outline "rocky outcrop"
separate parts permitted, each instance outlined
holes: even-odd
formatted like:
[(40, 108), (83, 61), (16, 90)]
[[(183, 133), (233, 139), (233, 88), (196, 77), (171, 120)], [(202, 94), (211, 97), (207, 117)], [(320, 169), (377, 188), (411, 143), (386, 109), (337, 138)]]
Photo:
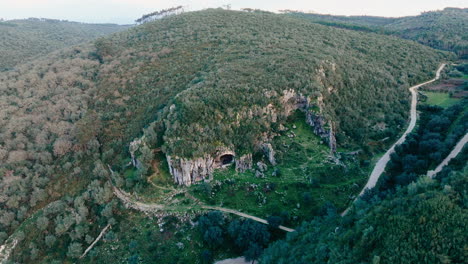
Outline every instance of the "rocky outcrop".
[(207, 179), (210, 180), (213, 172), (215, 163), (214, 158), (207, 155), (204, 157), (193, 159), (187, 159), (176, 157), (167, 156), (167, 160), (170, 172), (174, 179), (177, 184), (189, 186), (194, 183)]
[[(169, 168), (170, 173), (174, 178), (175, 182), (181, 185), (191, 186), (191, 184), (205, 180), (211, 180), (213, 173), (215, 169), (224, 168), (233, 163), (225, 163), (226, 159), (224, 158), (231, 155), (233, 160), (235, 156), (235, 153), (227, 149), (223, 149), (218, 151), (214, 156), (206, 155), (202, 157), (191, 159), (187, 159), (174, 156), (167, 156), (167, 160)], [(251, 155), (250, 158), (251, 161)], [(247, 163), (247, 157), (246, 160)]]
[(134, 167), (138, 167), (138, 163), (139, 163), (136, 157), (136, 152), (144, 143), (144, 138), (142, 137), (143, 138), (135, 139), (131, 142), (129, 146), (129, 150), (131, 157), (131, 162)]
[[(306, 113), (306, 122), (313, 128), (314, 134), (318, 135), (330, 146), (330, 151), (333, 155), (336, 151), (336, 143), (335, 132), (333, 128), (332, 122), (327, 122), (322, 115), (311, 110), (310, 109), (312, 105), (312, 99), (301, 94), (296, 93), (294, 90), (284, 90), (281, 99), (283, 106), (285, 115), (288, 116), (294, 111), (298, 109)], [(322, 113), (322, 108), (324, 107), (323, 100), (323, 95), (320, 95), (316, 100), (320, 111), (318, 112)], [(328, 87), (327, 91), (329, 93), (333, 92), (333, 87)], [(335, 70), (335, 65), (331, 62), (330, 66), (332, 70)], [(272, 164), (275, 165), (275, 163), (272, 163), (268, 154), (267, 156)], [(274, 159), (274, 151), (273, 153), (273, 161)], [(325, 71), (322, 68), (321, 71)]]
[(252, 154), (246, 154), (236, 159), (235, 162), (236, 171), (239, 172), (244, 172), (252, 169), (252, 165), (253, 161), (252, 158)]
[(269, 143), (265, 143), (262, 145), (262, 149), (265, 155), (268, 159), (271, 165), (276, 165), (276, 161), (274, 156), (275, 154), (274, 150), (271, 144)]
[(314, 134), (315, 134), (322, 138), (329, 146), (332, 154), (336, 152), (336, 140), (333, 128), (333, 124), (329, 121), (328, 125), (323, 117), (310, 110), (306, 110), (306, 123), (310, 125), (313, 129)]

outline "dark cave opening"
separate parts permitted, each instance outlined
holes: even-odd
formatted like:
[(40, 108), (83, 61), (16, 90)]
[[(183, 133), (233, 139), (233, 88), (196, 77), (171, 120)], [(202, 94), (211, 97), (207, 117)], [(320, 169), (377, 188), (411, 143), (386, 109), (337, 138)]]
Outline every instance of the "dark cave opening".
[(220, 157), (220, 161), (222, 165), (227, 165), (233, 162), (234, 158), (234, 156), (230, 154), (226, 154), (221, 156)]

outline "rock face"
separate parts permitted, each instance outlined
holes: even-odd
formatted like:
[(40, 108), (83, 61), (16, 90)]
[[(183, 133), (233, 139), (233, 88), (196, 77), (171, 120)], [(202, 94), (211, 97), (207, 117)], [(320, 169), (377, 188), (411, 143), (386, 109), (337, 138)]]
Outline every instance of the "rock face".
[(269, 161), (273, 166), (276, 165), (276, 161), (274, 156), (275, 154), (274, 150), (271, 144), (270, 143), (266, 143), (262, 145), (262, 148), (265, 154)]
[(189, 159), (181, 158), (174, 156), (167, 156), (167, 160), (169, 168), (171, 174), (174, 178), (175, 182), (181, 185), (189, 186), (194, 183), (205, 180), (211, 180), (214, 170), (220, 168), (224, 168), (228, 166), (234, 162), (235, 152), (228, 150), (222, 150), (217, 152), (214, 156), (206, 155), (203, 157), (193, 159)]
[(310, 125), (313, 129), (314, 134), (315, 134), (322, 138), (329, 146), (332, 154), (336, 152), (336, 141), (333, 129), (333, 126), (331, 122), (329, 124), (329, 128), (326, 128), (326, 123), (323, 117), (309, 110), (306, 113), (306, 123)]
[(246, 154), (236, 159), (235, 162), (236, 171), (239, 172), (244, 172), (252, 169), (252, 165), (253, 161), (252, 158), (252, 154)]
[(207, 155), (207, 156), (201, 158), (193, 159), (187, 159), (175, 157), (167, 156), (167, 160), (169, 168), (171, 174), (174, 178), (175, 182), (181, 185), (189, 186), (194, 183), (205, 179), (210, 180), (214, 169), (214, 164), (215, 162), (213, 158)]

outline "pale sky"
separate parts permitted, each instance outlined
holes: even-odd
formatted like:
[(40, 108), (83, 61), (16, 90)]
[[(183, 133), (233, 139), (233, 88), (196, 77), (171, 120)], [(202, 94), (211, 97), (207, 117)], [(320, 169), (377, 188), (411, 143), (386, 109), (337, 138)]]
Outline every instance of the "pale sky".
[(394, 17), (416, 15), (424, 11), (438, 10), (448, 7), (468, 7), (468, 0), (359, 0), (197, 0), (107, 0), (0, 0), (0, 18), (10, 19), (34, 17), (43, 18), (63, 19), (74, 21), (96, 23), (110, 23), (129, 24), (144, 14), (170, 7), (181, 5), (190, 11), (224, 6), (230, 4), (233, 10), (247, 7), (273, 11), (284, 9), (290, 9), (337, 15), (366, 15)]

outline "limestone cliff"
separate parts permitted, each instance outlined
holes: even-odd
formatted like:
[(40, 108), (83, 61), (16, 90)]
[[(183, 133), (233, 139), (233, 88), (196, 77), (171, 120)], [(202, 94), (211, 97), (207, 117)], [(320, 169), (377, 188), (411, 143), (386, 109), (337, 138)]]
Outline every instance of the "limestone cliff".
[[(187, 159), (174, 156), (167, 156), (167, 160), (170, 173), (174, 178), (175, 182), (181, 185), (189, 186), (194, 183), (206, 180), (208, 181), (212, 179), (212, 175), (215, 169), (227, 167), (234, 162), (235, 153), (232, 151), (227, 149), (223, 149), (212, 155), (205, 155), (205, 156), (193, 159)], [(246, 164), (242, 165), (248, 167), (248, 157), (245, 157), (243, 161)]]
[(272, 166), (276, 165), (275, 152), (271, 144), (270, 143), (266, 143), (262, 145), (262, 149), (263, 149), (265, 155), (269, 161)]
[(323, 117), (310, 110), (306, 110), (306, 121), (313, 129), (314, 134), (315, 134), (323, 139), (329, 146), (330, 150), (332, 154), (336, 152), (336, 142), (335, 135), (333, 130), (333, 126), (331, 122), (328, 123), (328, 125)]
[(213, 165), (214, 163), (214, 159), (207, 155), (205, 157), (194, 159), (187, 159), (175, 157), (167, 156), (167, 160), (169, 168), (171, 174), (174, 178), (175, 182), (181, 185), (189, 186), (194, 183), (204, 180), (210, 180), (214, 169)]

